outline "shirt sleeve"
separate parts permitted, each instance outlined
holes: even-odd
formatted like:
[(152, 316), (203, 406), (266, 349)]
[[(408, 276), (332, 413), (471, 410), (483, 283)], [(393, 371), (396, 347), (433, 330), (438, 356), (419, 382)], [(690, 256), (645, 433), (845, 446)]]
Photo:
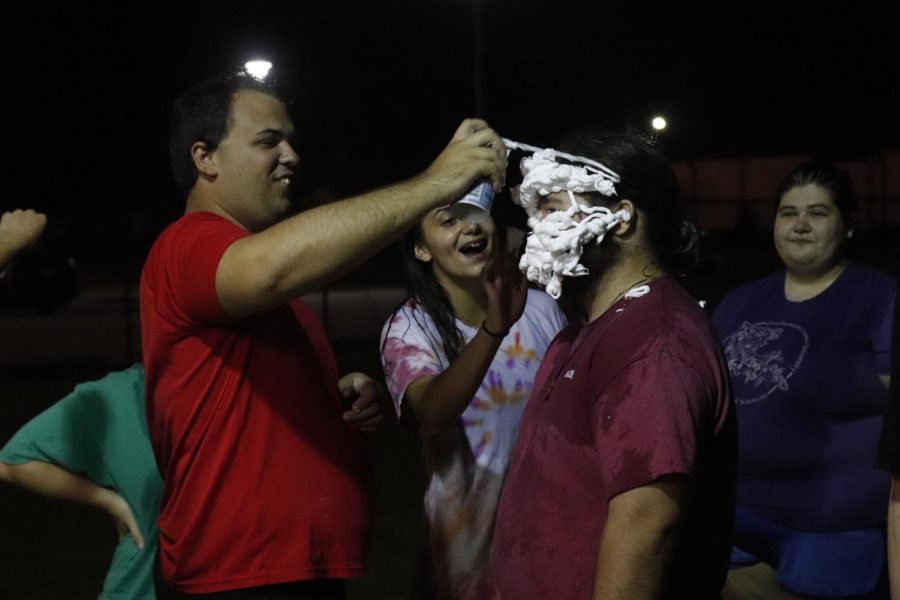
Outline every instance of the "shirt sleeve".
[(382, 334), (382, 363), (386, 383), (393, 400), (398, 416), (401, 415), (402, 400), (409, 385), (421, 377), (438, 375), (446, 368), (445, 362), (435, 346), (436, 340), (432, 339), (415, 319), (411, 317), (410, 311), (405, 307), (395, 312), (385, 325)]
[(219, 302), (215, 286), (216, 272), (222, 257), (229, 246), (249, 233), (220, 217), (210, 215), (209, 218), (199, 217), (189, 221), (170, 239), (163, 259), (167, 296), (174, 305), (169, 308), (191, 321), (222, 321), (228, 318)]
[(634, 363), (614, 377), (594, 402), (591, 414), (595, 448), (601, 458), (599, 474), (610, 498), (634, 488), (649, 484), (665, 475), (681, 474), (693, 477), (696, 467), (698, 447), (706, 427), (711, 431), (714, 411), (710, 389), (691, 367), (665, 351), (658, 351)]
[(8, 464), (17, 465), (35, 461), (56, 464), (68, 470), (85, 475), (100, 485), (111, 485), (112, 481), (104, 466), (103, 458), (94, 431), (98, 421), (102, 421), (106, 412), (104, 408), (105, 396), (102, 381), (77, 385), (74, 391), (24, 425), (0, 451), (0, 461)]

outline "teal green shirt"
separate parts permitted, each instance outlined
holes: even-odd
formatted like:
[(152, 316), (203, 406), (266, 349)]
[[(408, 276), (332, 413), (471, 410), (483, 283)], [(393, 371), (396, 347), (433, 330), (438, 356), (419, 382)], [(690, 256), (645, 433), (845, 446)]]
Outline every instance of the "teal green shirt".
[(85, 475), (97, 484), (115, 489), (128, 503), (144, 536), (145, 544), (142, 550), (137, 549), (130, 536), (125, 536), (115, 550), (100, 598), (105, 599), (155, 599), (152, 572), (158, 542), (157, 521), (162, 485), (148, 437), (144, 405), (144, 374), (142, 365), (137, 364), (125, 370), (111, 373), (97, 381), (79, 384), (74, 391), (23, 426), (0, 451), (0, 461), (14, 465), (34, 461), (52, 463), (73, 472)]

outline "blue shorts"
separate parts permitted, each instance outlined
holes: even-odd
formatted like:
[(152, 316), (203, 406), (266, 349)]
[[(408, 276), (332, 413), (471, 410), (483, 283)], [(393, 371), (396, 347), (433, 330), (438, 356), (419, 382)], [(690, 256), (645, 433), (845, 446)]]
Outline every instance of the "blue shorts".
[(796, 594), (831, 597), (851, 597), (871, 593), (883, 580), (886, 558), (885, 535), (883, 529), (873, 528), (853, 531), (819, 532), (797, 530), (780, 525), (738, 506), (735, 513), (734, 544), (731, 557), (731, 568), (752, 565), (762, 561), (776, 569), (779, 583), (787, 590)]

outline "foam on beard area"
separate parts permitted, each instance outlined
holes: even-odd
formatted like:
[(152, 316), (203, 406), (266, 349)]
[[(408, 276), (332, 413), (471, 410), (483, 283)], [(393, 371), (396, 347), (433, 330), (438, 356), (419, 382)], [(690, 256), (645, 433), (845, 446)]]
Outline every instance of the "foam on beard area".
[[(526, 250), (520, 260), (519, 266), (529, 280), (542, 286), (551, 297), (560, 298), (563, 276), (578, 277), (587, 275), (590, 271), (579, 263), (586, 243), (600, 243), (608, 230), (620, 223), (630, 220), (630, 215), (625, 209), (614, 213), (605, 207), (586, 207), (578, 204), (572, 191), (567, 190), (571, 203), (569, 210), (552, 213), (541, 219), (536, 216), (529, 217), (529, 226), (533, 229), (526, 242)], [(579, 212), (583, 215), (579, 221), (575, 217)]]
[[(552, 298), (559, 298), (562, 288), (562, 278), (584, 276), (589, 273), (588, 269), (579, 263), (586, 243), (600, 243), (609, 229), (620, 223), (630, 219), (630, 214), (622, 209), (615, 213), (604, 207), (578, 205), (574, 193), (599, 193), (608, 197), (616, 196), (615, 183), (620, 181), (619, 175), (601, 163), (588, 158), (564, 153), (551, 148), (540, 148), (504, 139), (507, 150), (520, 149), (533, 153), (521, 160), (522, 183), (513, 193), (514, 201), (525, 209), (529, 217), (528, 223), (532, 231), (527, 239), (525, 252), (520, 260), (520, 267), (529, 280), (543, 287)], [(551, 213), (542, 219), (538, 208), (540, 197), (563, 191), (567, 192), (571, 205), (567, 210)]]

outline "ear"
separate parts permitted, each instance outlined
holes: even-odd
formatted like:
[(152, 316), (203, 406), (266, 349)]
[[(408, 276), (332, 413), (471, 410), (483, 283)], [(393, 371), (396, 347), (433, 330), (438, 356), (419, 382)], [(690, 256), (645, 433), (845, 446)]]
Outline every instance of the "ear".
[(218, 173), (214, 158), (214, 151), (210, 150), (205, 142), (198, 141), (191, 144), (191, 155), (194, 165), (200, 176), (208, 180), (214, 180)]
[(624, 210), (630, 215), (630, 219), (627, 221), (623, 221), (616, 225), (614, 229), (609, 232), (615, 235), (624, 236), (635, 230), (637, 226), (636, 223), (636, 210), (633, 204), (630, 200), (624, 199), (619, 201), (616, 205), (611, 208), (612, 212), (615, 213)]
[(429, 250), (425, 246), (420, 243), (417, 243), (414, 248), (414, 252), (415, 258), (423, 262), (427, 263), (432, 261), (432, 256)]

